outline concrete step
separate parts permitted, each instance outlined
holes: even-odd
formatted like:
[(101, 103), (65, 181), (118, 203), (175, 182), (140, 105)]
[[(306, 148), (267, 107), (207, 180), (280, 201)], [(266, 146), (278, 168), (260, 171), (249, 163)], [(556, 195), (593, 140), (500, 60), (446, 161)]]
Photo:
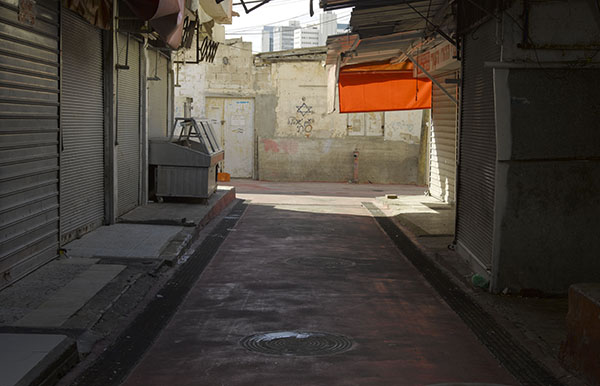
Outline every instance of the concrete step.
[(48, 386), (53, 385), (71, 368), (78, 362), (78, 354), (75, 342), (64, 335), (30, 334), (0, 334), (0, 382), (0, 386), (34, 386), (41, 385)]
[(38, 308), (16, 322), (14, 326), (39, 327), (59, 327), (64, 323), (83, 306), (99, 291), (125, 269), (125, 265), (94, 264), (76, 277), (64, 287), (59, 290)]
[(561, 347), (561, 359), (566, 366), (575, 371), (583, 374), (586, 379), (593, 385), (600, 385), (600, 283), (581, 283), (570, 286), (568, 295), (567, 336), (565, 343)]

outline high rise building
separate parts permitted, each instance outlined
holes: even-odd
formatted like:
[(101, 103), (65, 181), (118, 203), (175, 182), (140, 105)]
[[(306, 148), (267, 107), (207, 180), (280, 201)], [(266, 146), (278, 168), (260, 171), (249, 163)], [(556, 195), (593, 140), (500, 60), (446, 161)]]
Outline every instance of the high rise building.
[(273, 41), (274, 33), (273, 35), (274, 29), (276, 27), (270, 26), (263, 26), (262, 37), (262, 44), (261, 51), (264, 52), (268, 52), (273, 51)]
[(300, 27), (300, 22), (295, 20), (290, 21), (288, 26), (278, 26), (274, 27), (273, 34), (273, 51), (289, 50), (294, 48), (294, 31)]
[(322, 46), (326, 45), (327, 37), (333, 35), (337, 34), (338, 25), (337, 22), (337, 15), (330, 11), (320, 14), (319, 30), (319, 34), (318, 45)]
[(310, 27), (299, 28), (294, 31), (294, 39), (293, 48), (295, 49), (299, 48), (314, 47), (319, 46), (319, 28), (315, 26)]

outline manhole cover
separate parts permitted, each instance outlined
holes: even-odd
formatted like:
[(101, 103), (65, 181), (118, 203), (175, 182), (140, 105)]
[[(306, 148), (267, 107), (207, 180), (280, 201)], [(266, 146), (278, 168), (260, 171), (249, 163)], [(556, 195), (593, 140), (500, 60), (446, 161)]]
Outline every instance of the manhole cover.
[(339, 268), (350, 267), (355, 266), (355, 263), (349, 260), (339, 258), (325, 257), (294, 257), (285, 261), (290, 264), (303, 266), (307, 267), (318, 268)]
[(282, 332), (276, 332), (257, 334), (246, 337), (241, 340), (241, 345), (245, 348), (250, 351), (273, 355), (306, 356), (329, 355), (343, 352), (349, 350), (353, 344), (351, 340), (345, 336), (319, 332), (280, 331)]

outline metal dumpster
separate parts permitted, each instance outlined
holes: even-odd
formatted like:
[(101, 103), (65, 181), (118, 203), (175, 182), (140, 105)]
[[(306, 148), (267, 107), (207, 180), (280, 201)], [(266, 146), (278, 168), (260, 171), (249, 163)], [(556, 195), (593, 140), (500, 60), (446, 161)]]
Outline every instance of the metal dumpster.
[(153, 171), (154, 189), (156, 196), (159, 201), (164, 197), (175, 197), (208, 198), (216, 191), (217, 183), (218, 163), (224, 159), (224, 152), (217, 142), (211, 125), (207, 119), (181, 118), (176, 118), (168, 138), (151, 138), (149, 142), (149, 163)]

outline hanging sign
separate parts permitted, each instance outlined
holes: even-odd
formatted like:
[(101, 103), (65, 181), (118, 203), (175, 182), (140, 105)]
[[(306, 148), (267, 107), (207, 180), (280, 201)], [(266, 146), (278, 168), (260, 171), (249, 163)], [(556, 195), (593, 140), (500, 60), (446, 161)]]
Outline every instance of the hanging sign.
[[(460, 64), (456, 58), (457, 53), (456, 48), (454, 45), (448, 42), (445, 42), (417, 56), (417, 61), (429, 74), (434, 73), (442, 70), (447, 71), (453, 70), (459, 68)], [(413, 77), (425, 77), (425, 75), (416, 65), (413, 69)]]

